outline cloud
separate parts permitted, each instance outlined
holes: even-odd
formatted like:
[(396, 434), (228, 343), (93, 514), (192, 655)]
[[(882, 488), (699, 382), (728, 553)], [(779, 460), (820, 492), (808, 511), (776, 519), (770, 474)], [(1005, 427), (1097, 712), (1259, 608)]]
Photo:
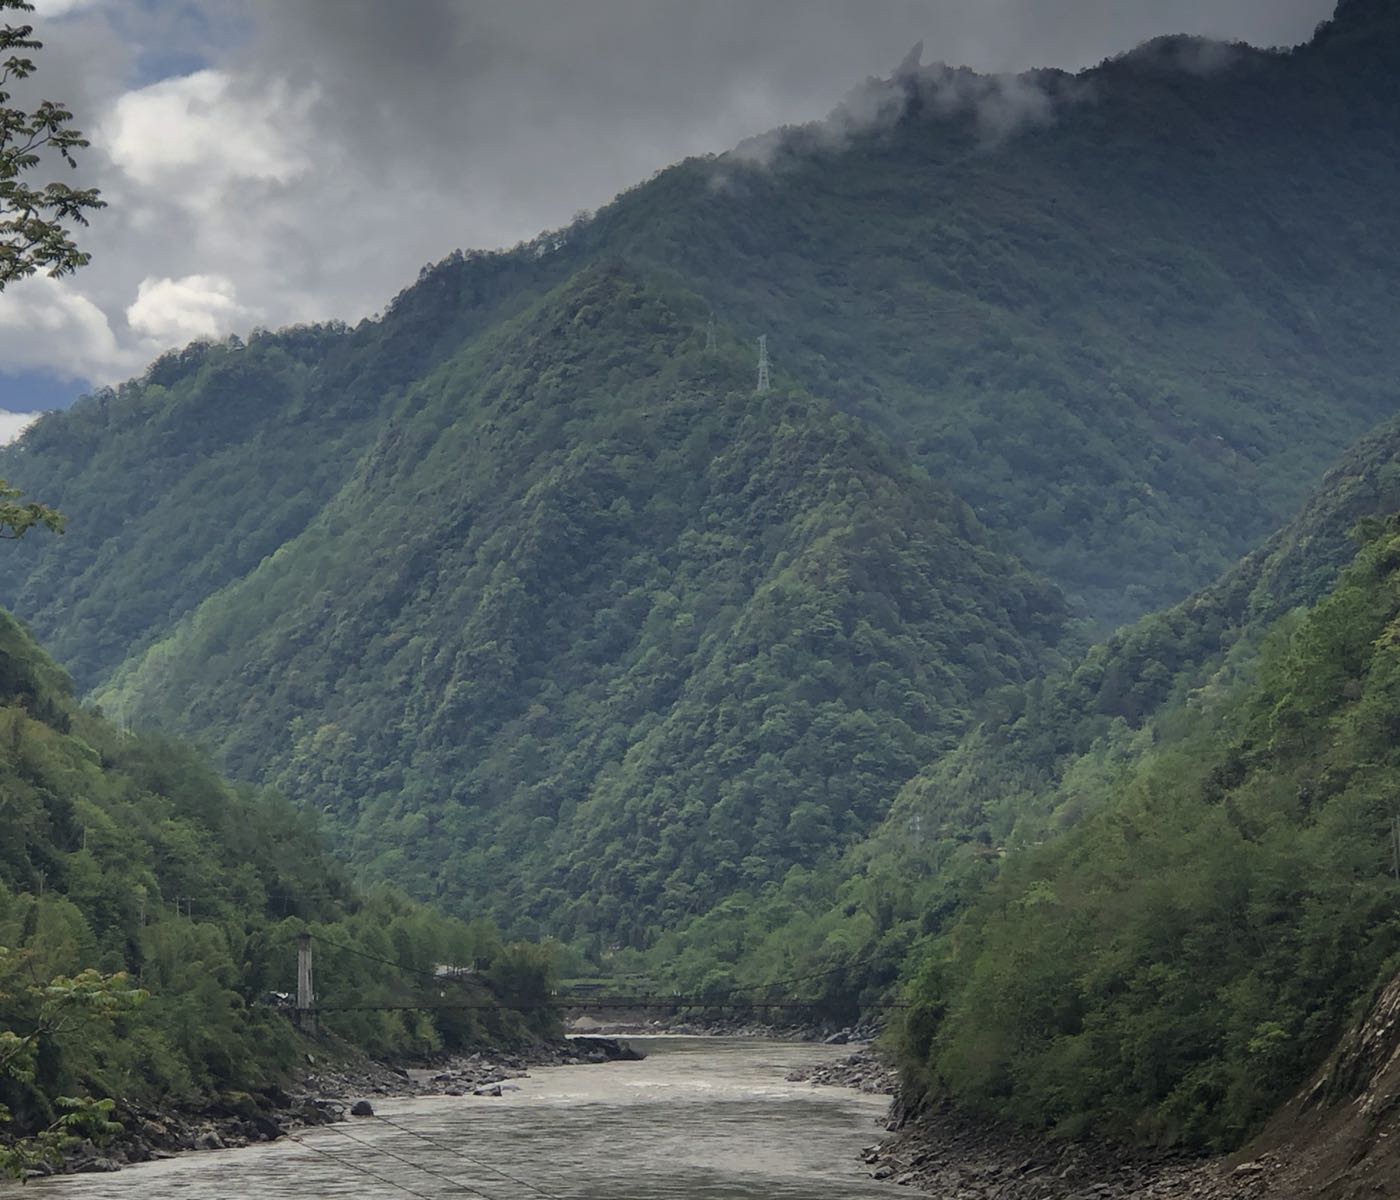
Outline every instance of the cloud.
[(287, 184), (308, 169), (306, 157), (292, 144), (293, 132), (304, 127), (313, 95), (309, 89), (296, 90), (286, 80), (273, 80), (256, 91), (238, 89), (226, 71), (208, 69), (169, 79), (120, 95), (94, 137), (114, 164), (137, 183), (152, 188), (175, 189), (175, 197), (208, 204), (210, 193), (251, 179)]
[(74, 13), (96, 8), (107, 0), (32, 0), (37, 19), (56, 19)]
[[(757, 132), (821, 118), (862, 78), (886, 79), (909, 46), (924, 37), (930, 56), (977, 72), (918, 67), (924, 102), (972, 114), (988, 140), (1053, 115), (1063, 100), (1032, 67), (1082, 68), (1155, 36), (1183, 31), (1268, 44), (1301, 41), (1331, 9), (1332, 0), (881, 0), (704, 0), (418, 0), (397, 6), (378, 0), (44, 0), (37, 88), (67, 103), (94, 141), (64, 181), (100, 186), (109, 205), (78, 238), (94, 261), (74, 278), (0, 298), (0, 359), (10, 370), (43, 365), (70, 378), (109, 383), (141, 369), (153, 350), (185, 336), (374, 313), (429, 263), (455, 249), (507, 246), (604, 204), (621, 190), (687, 155), (726, 151)], [(881, 103), (907, 103), (907, 93), (875, 90), (846, 106), (852, 129), (878, 118)]]
[(923, 43), (919, 42), (889, 77), (869, 79), (849, 93), (825, 120), (766, 132), (740, 143), (732, 153), (716, 160), (711, 179), (716, 191), (726, 191), (733, 185), (733, 161), (770, 168), (787, 154), (800, 155), (813, 147), (826, 152), (839, 151), (856, 139), (887, 130), (913, 111), (948, 120), (969, 120), (986, 147), (996, 146), (1023, 130), (1051, 124), (1065, 106), (1086, 101), (1092, 93), (1090, 85), (1062, 72), (1040, 71), (1020, 74), (983, 75), (965, 68), (954, 69), (944, 64), (922, 65)]
[(0, 358), (11, 371), (42, 368), (67, 379), (78, 381), (109, 377), (116, 371), (136, 369), (141, 364), (142, 352), (121, 347), (102, 309), (85, 296), (46, 276), (36, 276), (11, 285), (0, 294)]
[(222, 275), (191, 275), (178, 279), (144, 279), (139, 286), (137, 298), (126, 310), (127, 323), (136, 335), (160, 348), (179, 346), (198, 339), (215, 340), (248, 326), (257, 316), (256, 312), (240, 304), (233, 281)]
[(0, 409), (0, 445), (8, 444), (17, 438), (43, 414), (39, 413), (15, 413)]
[(889, 80), (872, 80), (849, 95), (827, 121), (848, 136), (892, 123), (914, 107), (945, 118), (969, 117), (987, 140), (1000, 141), (1024, 128), (1050, 124), (1063, 100), (1080, 98), (1082, 91), (1068, 86), (1068, 78), (1047, 73), (983, 75), (964, 68), (956, 69), (943, 64), (921, 65), (923, 43), (918, 44)]

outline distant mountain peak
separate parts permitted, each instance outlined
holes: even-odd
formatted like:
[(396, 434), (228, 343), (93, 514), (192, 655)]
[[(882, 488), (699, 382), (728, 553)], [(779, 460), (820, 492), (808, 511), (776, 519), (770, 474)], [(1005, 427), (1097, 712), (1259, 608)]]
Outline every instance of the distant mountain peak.
[(1319, 27), (1315, 43), (1319, 45), (1346, 44), (1373, 44), (1380, 40), (1392, 43), (1400, 34), (1400, 5), (1393, 0), (1339, 0), (1333, 18)]
[(1175, 74), (1182, 73), (1201, 76), (1212, 75), (1235, 65), (1247, 56), (1263, 53), (1242, 43), (1221, 41), (1199, 36), (1181, 34), (1161, 36), (1150, 40), (1112, 61), (1159, 73)]

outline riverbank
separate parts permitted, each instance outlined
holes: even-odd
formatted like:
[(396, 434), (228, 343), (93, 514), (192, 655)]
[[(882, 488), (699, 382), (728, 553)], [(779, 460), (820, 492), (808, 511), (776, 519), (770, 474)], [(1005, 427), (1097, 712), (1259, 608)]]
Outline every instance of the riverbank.
[(842, 1087), (860, 1091), (866, 1094), (895, 1096), (898, 1091), (898, 1074), (885, 1055), (872, 1046), (866, 1046), (835, 1063), (797, 1069), (788, 1073), (785, 1078), (789, 1082), (808, 1082), (815, 1086)]
[(967, 1115), (946, 1104), (909, 1116), (898, 1098), (898, 1073), (878, 1047), (867, 1046), (838, 1061), (788, 1072), (786, 1080), (894, 1096), (888, 1126), (892, 1136), (865, 1150), (862, 1156), (873, 1179), (952, 1200), (1257, 1200), (1275, 1196), (1288, 1164), (1279, 1154), (1268, 1153), (1243, 1161), (1163, 1155), (1137, 1155), (1113, 1145), (1056, 1141), (1009, 1124)]
[(829, 1064), (847, 1051), (814, 1043), (771, 1043), (742, 1039), (663, 1036), (633, 1043), (648, 1056), (642, 1061), (534, 1069), (501, 1098), (372, 1098), (375, 1116), (299, 1131), (274, 1143), (223, 1152), (188, 1154), (107, 1175), (70, 1175), (12, 1189), (18, 1200), (190, 1200), (191, 1196), (230, 1200), (329, 1200), (333, 1197), (401, 1195), (396, 1183), (428, 1196), (456, 1195), (474, 1188), (501, 1198), (543, 1193), (578, 1200), (615, 1200), (617, 1196), (727, 1197), (731, 1200), (767, 1200), (774, 1196), (890, 1200), (888, 1185), (871, 1181), (859, 1156), (888, 1107), (889, 1098), (783, 1081), (787, 1071)]
[(890, 1137), (863, 1154), (873, 1178), (952, 1200), (1069, 1200), (1087, 1197), (1099, 1200), (1253, 1200), (1276, 1196), (1275, 1183), (1284, 1163), (1272, 1155), (1242, 1163), (1221, 1159), (1136, 1155), (1111, 1145), (1058, 1142), (1006, 1124), (966, 1115), (949, 1106), (939, 1106), (910, 1119)]
[(679, 1015), (657, 1017), (647, 1012), (618, 1012), (605, 1021), (587, 1015), (571, 1017), (567, 1026), (569, 1034), (594, 1034), (602, 1036), (660, 1036), (715, 1037), (842, 1045), (873, 1042), (883, 1031), (882, 1027), (873, 1023), (838, 1028), (831, 1025), (815, 1025), (810, 1023), (780, 1024), (755, 1020), (751, 1017), (694, 1017)]
[(183, 1152), (224, 1150), (275, 1141), (295, 1131), (351, 1119), (357, 1107), (380, 1099), (467, 1095), (500, 1097), (512, 1089), (510, 1081), (529, 1077), (530, 1068), (604, 1062), (613, 1056), (595, 1046), (582, 1048), (567, 1039), (457, 1056), (444, 1055), (400, 1066), (369, 1059), (345, 1044), (325, 1038), (308, 1049), (305, 1062), (282, 1081), (250, 1092), (226, 1092), (197, 1107), (175, 1108), (120, 1102), (114, 1114), (124, 1131), (100, 1146), (86, 1139), (69, 1148), (56, 1164), (37, 1167), (29, 1175), (107, 1173), (131, 1164), (171, 1158)]

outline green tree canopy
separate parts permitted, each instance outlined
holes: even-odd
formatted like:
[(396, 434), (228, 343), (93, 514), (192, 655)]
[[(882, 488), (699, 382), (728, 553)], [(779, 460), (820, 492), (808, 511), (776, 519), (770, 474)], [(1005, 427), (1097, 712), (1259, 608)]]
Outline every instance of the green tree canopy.
[[(90, 143), (69, 124), (74, 114), (53, 101), (43, 100), (33, 108), (11, 105), (10, 84), (30, 78), (37, 68), (28, 53), (41, 48), (30, 25), (0, 25), (0, 290), (11, 282), (45, 269), (50, 276), (66, 275), (89, 262), (90, 255), (78, 249), (71, 236), (70, 226), (87, 224), (86, 212), (104, 206), (96, 189), (76, 189), (55, 180), (36, 187), (21, 178), (55, 155), (75, 167), (74, 151)], [(0, 13), (34, 11), (28, 0), (0, 0)]]

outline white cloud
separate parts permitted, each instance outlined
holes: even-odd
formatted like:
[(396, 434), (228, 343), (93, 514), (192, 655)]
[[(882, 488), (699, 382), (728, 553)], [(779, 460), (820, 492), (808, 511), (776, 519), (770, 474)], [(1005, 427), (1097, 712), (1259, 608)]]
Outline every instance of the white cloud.
[(0, 295), (0, 360), (11, 370), (46, 369), (65, 378), (77, 380), (111, 379), (122, 372), (139, 368), (143, 355), (140, 351), (122, 349), (101, 308), (60, 281), (38, 275), (7, 287)]
[(251, 325), (256, 312), (238, 303), (236, 286), (227, 276), (198, 274), (179, 278), (146, 278), (139, 285), (137, 299), (126, 310), (127, 321), (135, 334), (161, 348), (177, 346), (199, 339), (217, 339)]
[(103, 4), (106, 0), (32, 0), (35, 8), (35, 16), (41, 19), (56, 19), (70, 14), (95, 8)]
[(305, 159), (296, 153), (287, 132), (299, 128), (314, 97), (314, 89), (295, 91), (283, 80), (274, 80), (254, 91), (240, 92), (228, 72), (209, 68), (130, 91), (117, 98), (111, 113), (101, 122), (95, 139), (129, 178), (145, 186), (169, 188), (193, 184), (192, 192), (202, 196), (245, 179), (288, 183), (306, 169)]
[(39, 417), (42, 413), (15, 413), (0, 409), (0, 445), (8, 444), (13, 441)]

